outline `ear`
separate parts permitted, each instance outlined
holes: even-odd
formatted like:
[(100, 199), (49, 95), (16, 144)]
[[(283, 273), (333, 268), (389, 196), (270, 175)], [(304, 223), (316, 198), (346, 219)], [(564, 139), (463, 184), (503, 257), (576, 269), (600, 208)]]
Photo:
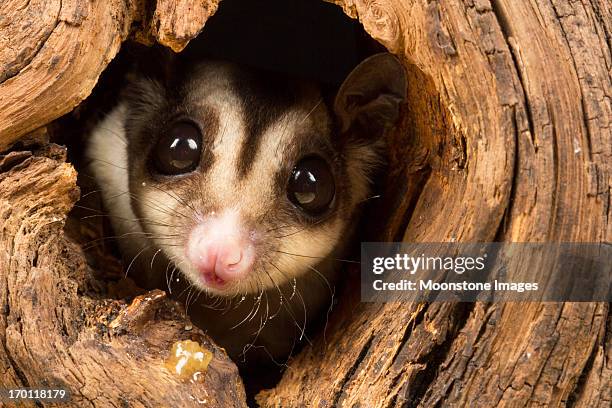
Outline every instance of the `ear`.
[(406, 96), (406, 77), (404, 68), (398, 59), (390, 53), (380, 53), (369, 57), (359, 64), (348, 76), (338, 91), (334, 103), (334, 112), (339, 122), (341, 134), (349, 131), (358, 133), (359, 137), (378, 138), (383, 135), (385, 130), (394, 125), (399, 115), (399, 109)]
[(122, 90), (122, 98), (130, 103), (132, 110), (136, 111), (146, 108), (147, 113), (153, 107), (158, 107), (162, 106), (166, 96), (167, 89), (170, 89), (171, 82), (177, 59), (176, 54), (169, 49), (160, 45), (155, 45), (151, 47), (138, 44), (129, 44), (128, 53), (131, 64), (130, 68), (125, 76), (125, 83)]

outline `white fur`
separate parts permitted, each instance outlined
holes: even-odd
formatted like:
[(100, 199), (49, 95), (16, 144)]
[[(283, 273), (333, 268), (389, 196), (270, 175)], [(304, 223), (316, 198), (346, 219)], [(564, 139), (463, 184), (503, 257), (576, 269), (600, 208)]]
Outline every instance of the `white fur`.
[(131, 248), (141, 248), (145, 244), (143, 231), (132, 209), (131, 204), (128, 180), (128, 157), (127, 148), (128, 142), (126, 138), (124, 125), (126, 113), (126, 108), (124, 104), (119, 104), (93, 130), (89, 138), (85, 154), (89, 162), (89, 171), (100, 188), (103, 201), (106, 210), (110, 215), (111, 222), (116, 234), (122, 238), (127, 238), (128, 234), (134, 236), (129, 239), (119, 239), (120, 246), (126, 247), (126, 243)]

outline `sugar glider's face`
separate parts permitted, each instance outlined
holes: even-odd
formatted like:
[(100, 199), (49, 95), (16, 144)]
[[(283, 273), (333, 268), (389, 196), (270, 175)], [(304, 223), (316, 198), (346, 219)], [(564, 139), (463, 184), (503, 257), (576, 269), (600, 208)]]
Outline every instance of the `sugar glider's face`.
[[(276, 75), (259, 73), (222, 62), (203, 62), (190, 68), (185, 77), (173, 83), (164, 83), (155, 79), (137, 79), (127, 93), (126, 137), (128, 141), (129, 187), (132, 194), (131, 206), (143, 229), (159, 248), (196, 287), (217, 295), (246, 294), (277, 287), (309, 271), (344, 242), (357, 206), (369, 196), (369, 173), (379, 159), (377, 146), (385, 127), (395, 120), (405, 87), (401, 66), (393, 72), (402, 74), (398, 86), (380, 87), (375, 97), (343, 85), (333, 108), (328, 108), (316, 86), (302, 82), (283, 79)], [(398, 62), (387, 54), (385, 61)], [(352, 82), (359, 85), (362, 75)]]

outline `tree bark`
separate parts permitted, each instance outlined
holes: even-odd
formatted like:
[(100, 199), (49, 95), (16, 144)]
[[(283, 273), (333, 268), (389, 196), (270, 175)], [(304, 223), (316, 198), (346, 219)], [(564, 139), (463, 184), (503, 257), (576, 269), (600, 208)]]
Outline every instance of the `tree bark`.
[[(183, 406), (206, 400), (212, 406), (245, 406), (245, 394), (237, 369), (223, 350), (214, 345), (201, 331), (191, 327), (180, 305), (167, 299), (163, 291), (153, 291), (137, 297), (130, 303), (111, 297), (113, 293), (102, 280), (96, 279), (78, 246), (65, 236), (63, 230), (67, 214), (79, 195), (74, 168), (65, 162), (65, 149), (50, 144), (46, 150), (38, 152), (18, 151), (0, 157), (0, 249), (0, 301), (3, 307), (0, 317), (0, 386), (5, 387), (62, 387), (72, 393), (71, 406), (160, 406)], [(198, 381), (184, 380), (165, 367), (172, 346), (177, 340), (195, 340), (214, 355), (211, 363)]]
[[(383, 202), (374, 209), (387, 219), (380, 239), (420, 242), (547, 242), (611, 242), (612, 95), (612, 5), (609, 0), (535, 0), (531, 1), (493, 0), (335, 0), (349, 15), (360, 20), (367, 32), (405, 62), (409, 78), (409, 98), (402, 112), (402, 121), (390, 139), (390, 167)], [(156, 292), (137, 299), (130, 306), (111, 297), (105, 284), (89, 270), (78, 247), (63, 234), (63, 221), (77, 197), (74, 171), (54, 147), (39, 152), (17, 151), (0, 157), (0, 311), (0, 370), (3, 385), (39, 385), (50, 379), (73, 389), (77, 403), (105, 406), (127, 400), (136, 405), (177, 405), (194, 403), (188, 396), (206, 393), (218, 403), (244, 405), (244, 394), (233, 364), (196, 329), (186, 333), (184, 317), (174, 304)], [(608, 303), (484, 303), (380, 304), (360, 303), (358, 282), (348, 283), (324, 335), (292, 360), (279, 385), (258, 395), (261, 406), (555, 406), (608, 407), (612, 400), (612, 335)], [(88, 95), (100, 74), (128, 35), (143, 42), (157, 41), (179, 51), (200, 29), (218, 2), (181, 0), (82, 2), (75, 0), (8, 1), (0, 5), (0, 151), (74, 108)], [(215, 353), (204, 384), (183, 383), (161, 368), (172, 342), (193, 335)]]
[(158, 42), (179, 52), (194, 37), (198, 34), (207, 18), (216, 10), (218, 0), (197, 1), (181, 0), (160, 0), (153, 2), (142, 0), (116, 0), (94, 1), (72, 0), (5, 0), (0, 5), (0, 152), (20, 137), (71, 111), (90, 94), (101, 73), (117, 53), (122, 43), (130, 34), (143, 43)]
[[(610, 199), (612, 155), (610, 51), (612, 5), (607, 1), (579, 2), (557, 1), (381, 1), (338, 0), (346, 12), (360, 20), (368, 32), (391, 51), (403, 57), (409, 69), (409, 97), (403, 124), (391, 142), (392, 174), (386, 196), (399, 189), (400, 195), (386, 208), (398, 208), (390, 217), (386, 237), (402, 236), (408, 242), (483, 242), (495, 240), (518, 242), (611, 242), (612, 232)], [(372, 407), (409, 406), (610, 406), (612, 378), (609, 305), (601, 303), (411, 304), (358, 304), (347, 306), (327, 328), (328, 335), (296, 358), (277, 388), (259, 395), (261, 405), (363, 406)], [(411, 219), (404, 228), (407, 209)]]
[[(151, 10), (145, 2), (95, 1), (10, 1), (0, 4), (0, 152), (18, 140), (22, 146), (0, 156), (0, 350), (0, 387), (62, 387), (72, 394), (70, 406), (183, 406), (207, 404), (211, 406), (246, 406), (246, 396), (237, 368), (224, 352), (199, 330), (192, 327), (180, 305), (166, 298), (164, 292), (154, 291), (138, 296), (128, 302), (117, 293), (135, 293), (128, 287), (110, 286), (100, 277), (116, 266), (102, 258), (96, 262), (100, 269), (96, 275), (87, 264), (83, 252), (65, 233), (66, 216), (79, 196), (75, 170), (65, 161), (66, 151), (47, 142), (45, 125), (74, 108), (89, 94), (101, 73), (129, 34), (144, 42), (158, 41), (178, 51), (198, 32), (216, 7), (216, 2), (157, 1)], [(180, 378), (165, 367), (172, 346), (177, 340), (194, 340), (213, 354), (209, 366), (197, 380)], [(29, 145), (46, 147), (32, 151)]]

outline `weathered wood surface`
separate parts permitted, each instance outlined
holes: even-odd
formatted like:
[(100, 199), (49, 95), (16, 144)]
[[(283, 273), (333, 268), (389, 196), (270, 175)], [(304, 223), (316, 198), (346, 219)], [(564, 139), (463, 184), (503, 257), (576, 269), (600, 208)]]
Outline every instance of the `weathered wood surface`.
[[(190, 326), (180, 305), (166, 298), (163, 291), (153, 291), (137, 297), (130, 303), (110, 297), (106, 284), (95, 279), (79, 247), (63, 235), (63, 229), (67, 213), (79, 196), (74, 169), (64, 161), (65, 149), (52, 147), (41, 153), (15, 152), (0, 157), (0, 308), (0, 383), (4, 387), (63, 387), (73, 393), (71, 402), (61, 406), (179, 406), (196, 405), (203, 400), (209, 406), (244, 406), (245, 397), (241, 379), (233, 362), (200, 331)], [(205, 373), (198, 381), (182, 380), (164, 366), (172, 345), (175, 341), (193, 339), (213, 353), (213, 359)]]
[[(612, 161), (610, 52), (612, 4), (608, 1), (452, 1), (338, 0), (347, 13), (359, 18), (370, 34), (423, 72), (411, 69), (410, 100), (404, 125), (391, 146), (396, 172), (388, 192), (399, 189), (405, 193), (392, 204), (397, 206), (387, 237), (394, 236), (393, 226), (401, 228), (405, 209), (414, 209), (403, 237), (410, 241), (562, 241), (611, 242), (612, 234), (610, 195)], [(394, 304), (359, 304), (329, 326), (327, 342), (321, 340), (311, 349), (299, 355), (279, 385), (259, 398), (264, 406), (285, 406), (307, 401), (316, 406), (560, 406), (608, 407), (612, 399), (612, 377), (609, 305), (592, 303), (575, 304)], [(397, 171), (407, 161), (404, 173)]]
[[(369, 33), (405, 61), (411, 81), (401, 126), (390, 140), (391, 176), (379, 210), (389, 210), (389, 226), (383, 237), (420, 241), (612, 241), (611, 170), (612, 165), (611, 82), (612, 5), (609, 0), (574, 1), (560, 0), (447, 0), (336, 0), (348, 14), (360, 19)], [(348, 286), (327, 330), (327, 335), (294, 359), (277, 388), (260, 394), (258, 401), (265, 406), (521, 406), (525, 405), (607, 407), (612, 401), (612, 341), (609, 305), (593, 303), (571, 304), (359, 304), (357, 287)], [(89, 93), (102, 70), (129, 34), (143, 42), (159, 41), (178, 51), (216, 8), (216, 1), (157, 0), (155, 10), (145, 1), (122, 2), (30, 1), (9, 0), (0, 4), (0, 151), (22, 136), (71, 110)], [(68, 360), (70, 341), (89, 351), (79, 340), (89, 338), (96, 329), (71, 326), (62, 335), (63, 316), (76, 316), (74, 306), (105, 305), (95, 317), (117, 306), (117, 301), (88, 298), (74, 288), (88, 281), (78, 250), (61, 237), (61, 220), (75, 198), (66, 180), (53, 186), (53, 211), (47, 212), (48, 204), (31, 210), (34, 218), (19, 219), (2, 212), (14, 225), (3, 231), (1, 249), (26, 255), (19, 263), (4, 253), (2, 284), (24, 295), (0, 315), (0, 331), (15, 313), (38, 313), (52, 320), (46, 324), (59, 340), (40, 352), (47, 362), (60, 361), (81, 374), (91, 357)], [(10, 321), (12, 329), (1, 331), (6, 351), (0, 353), (0, 367), (13, 384), (23, 384), (24, 373), (17, 361), (32, 367), (28, 380), (47, 378), (46, 366), (32, 358), (36, 322)], [(41, 158), (24, 158), (30, 165), (9, 170), (27, 189), (22, 197), (44, 197), (43, 182), (31, 184), (29, 180), (74, 178), (71, 167)], [(38, 290), (70, 301), (61, 309), (37, 309), (27, 290)], [(115, 379), (117, 372), (134, 381), (142, 378), (141, 363), (128, 359), (120, 371), (99, 373), (101, 381)], [(102, 387), (97, 395), (83, 384), (80, 374), (64, 380), (108, 402), (119, 403), (117, 392)], [(20, 208), (6, 193), (17, 187), (6, 183), (0, 195), (3, 211)], [(114, 341), (126, 349), (140, 343), (143, 332)], [(57, 267), (48, 253), (68, 248)], [(180, 330), (168, 323), (164, 330), (175, 337)], [(0, 302), (16, 301), (4, 291)], [(55, 240), (39, 241), (49, 231)], [(162, 375), (147, 362), (151, 375)], [(39, 167), (38, 176), (26, 171)], [(44, 265), (49, 273), (37, 273)]]
[(80, 0), (3, 0), (0, 4), (0, 152), (22, 136), (71, 111), (90, 94), (101, 73), (119, 50), (122, 42), (130, 35), (143, 42), (150, 43), (155, 40), (179, 52), (201, 29), (205, 21), (216, 9), (218, 1), (161, 0), (154, 2), (139, 0), (108, 0), (102, 1)]

